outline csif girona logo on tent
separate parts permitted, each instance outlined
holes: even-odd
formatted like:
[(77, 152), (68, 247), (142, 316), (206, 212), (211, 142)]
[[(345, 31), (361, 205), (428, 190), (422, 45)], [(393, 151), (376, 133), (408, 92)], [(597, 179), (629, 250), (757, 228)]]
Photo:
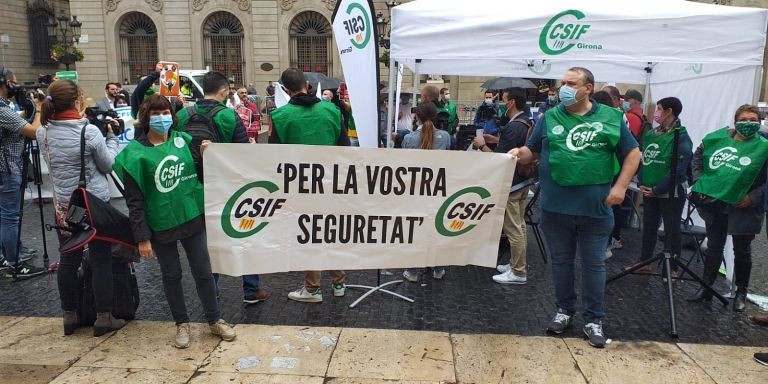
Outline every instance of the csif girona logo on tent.
[(370, 42), (372, 34), (372, 25), (370, 16), (365, 6), (357, 2), (351, 2), (346, 10), (346, 14), (349, 15), (347, 19), (343, 21), (343, 26), (345, 30), (350, 38), (350, 42), (356, 49), (364, 49)]
[(585, 17), (583, 12), (576, 10), (567, 10), (557, 14), (548, 21), (540, 33), (539, 42), (539, 46), (542, 52), (548, 55), (557, 55), (562, 54), (574, 48), (586, 50), (599, 50), (603, 49), (601, 44), (596, 44), (586, 43), (581, 40), (588, 34), (591, 25), (582, 21)]

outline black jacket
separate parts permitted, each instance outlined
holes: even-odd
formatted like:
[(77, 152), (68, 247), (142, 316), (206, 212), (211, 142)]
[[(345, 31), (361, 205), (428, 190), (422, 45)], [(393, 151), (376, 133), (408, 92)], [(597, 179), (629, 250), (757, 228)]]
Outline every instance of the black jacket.
[[(526, 145), (529, 128), (523, 121), (530, 121), (530, 115), (524, 112), (513, 119), (510, 119), (509, 122), (500, 129), (499, 142), (494, 149), (494, 152), (499, 153), (505, 153), (514, 148), (518, 148)], [(513, 186), (527, 179), (527, 177), (521, 176), (516, 171), (513, 180)]]

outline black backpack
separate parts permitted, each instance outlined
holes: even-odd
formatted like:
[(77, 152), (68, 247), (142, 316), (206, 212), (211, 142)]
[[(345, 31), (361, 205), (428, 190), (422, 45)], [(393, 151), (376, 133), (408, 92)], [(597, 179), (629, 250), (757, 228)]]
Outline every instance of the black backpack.
[(189, 120), (182, 130), (192, 136), (190, 147), (198, 177), (201, 182), (203, 181), (202, 157), (200, 151), (200, 145), (203, 140), (209, 140), (212, 142), (221, 142), (221, 136), (213, 120), (214, 116), (219, 112), (227, 108), (223, 106), (219, 105), (212, 107), (208, 114), (198, 114), (195, 106), (187, 107), (186, 109), (189, 115)]

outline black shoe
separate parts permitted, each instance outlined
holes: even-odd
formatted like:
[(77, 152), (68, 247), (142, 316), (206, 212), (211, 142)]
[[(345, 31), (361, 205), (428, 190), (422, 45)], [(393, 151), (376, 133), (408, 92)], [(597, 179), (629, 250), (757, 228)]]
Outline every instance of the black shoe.
[[(36, 255), (36, 251), (27, 249), (23, 248), (19, 253), (19, 261), (24, 262), (32, 259)], [(3, 270), (9, 267), (10, 263), (5, 259), (4, 255), (0, 255), (0, 270)]]
[(746, 293), (737, 293), (733, 301), (733, 310), (737, 312), (741, 312), (745, 311), (746, 307)]
[(768, 353), (755, 353), (754, 356), (755, 361), (765, 366), (768, 366)]
[(686, 301), (695, 303), (707, 301), (711, 301), (712, 299), (712, 294), (707, 288), (701, 287), (694, 295), (685, 299)]
[[(21, 262), (14, 267), (10, 267), (6, 269), (5, 274), (6, 277), (21, 279), (35, 276), (47, 273), (47, 269), (34, 266), (30, 265), (25, 262)], [(15, 267), (15, 273), (13, 272)]]

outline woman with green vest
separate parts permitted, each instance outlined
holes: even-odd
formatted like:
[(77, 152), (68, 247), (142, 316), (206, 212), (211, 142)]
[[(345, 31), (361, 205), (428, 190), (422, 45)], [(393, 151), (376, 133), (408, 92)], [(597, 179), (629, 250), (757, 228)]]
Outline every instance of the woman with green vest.
[[(715, 281), (722, 258), (726, 238), (729, 234), (733, 237), (734, 265), (734, 282), (737, 288), (733, 309), (740, 312), (746, 309), (746, 296), (752, 267), (751, 252), (751, 243), (762, 228), (764, 188), (766, 177), (766, 162), (768, 158), (768, 140), (757, 133), (760, 127), (760, 116), (758, 108), (752, 105), (743, 105), (735, 112), (735, 128), (725, 127), (706, 135), (693, 157), (692, 169), (695, 182), (692, 187), (691, 201), (696, 204), (699, 213), (706, 224), (707, 246), (702, 278), (710, 285)], [(710, 301), (713, 295), (702, 286), (695, 295), (686, 300), (692, 302)]]
[[(641, 167), (639, 173), (640, 189), (643, 194), (643, 225), (640, 263), (652, 258), (655, 250), (659, 226), (663, 220), (666, 235), (670, 237), (671, 253), (680, 256), (681, 249), (680, 221), (685, 200), (687, 172), (693, 153), (692, 142), (685, 128), (681, 124), (679, 117), (682, 107), (681, 101), (673, 96), (658, 100), (654, 119), (659, 125), (654, 129), (645, 133), (641, 143), (642, 154)], [(675, 151), (675, 132), (678, 136), (676, 178), (671, 180), (671, 168), (672, 157)], [(650, 264), (636, 271), (649, 273), (653, 271)], [(672, 278), (678, 278), (677, 266), (673, 264)], [(673, 188), (676, 188), (672, 197)]]
[(229, 342), (236, 337), (235, 330), (221, 318), (210, 264), (204, 223), (203, 188), (198, 178), (190, 149), (191, 136), (178, 130), (170, 130), (178, 123), (169, 101), (164, 97), (153, 94), (144, 100), (139, 111), (139, 124), (144, 134), (124, 148), (117, 157), (113, 168), (125, 186), (125, 195), (134, 234), (141, 256), (146, 259), (157, 257), (161, 269), (164, 291), (177, 327), (174, 346), (178, 348), (187, 348), (190, 340), (190, 325), (181, 281), (182, 273), (177, 243), (184, 247), (200, 300), (212, 333)]

